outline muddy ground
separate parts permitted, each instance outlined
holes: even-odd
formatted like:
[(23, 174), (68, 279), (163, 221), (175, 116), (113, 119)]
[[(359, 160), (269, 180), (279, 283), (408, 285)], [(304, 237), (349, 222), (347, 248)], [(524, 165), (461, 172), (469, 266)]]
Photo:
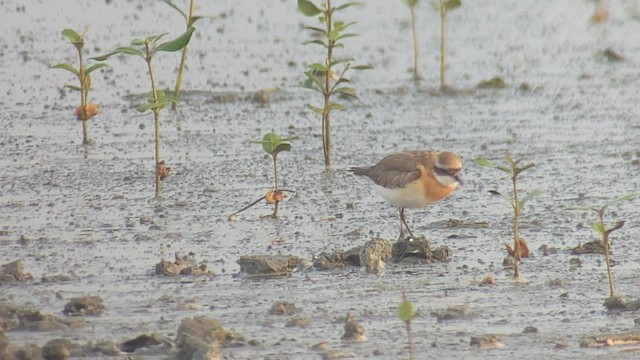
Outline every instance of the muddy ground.
[[(502, 1), (500, 7), (488, 0), (469, 2), (449, 15), (447, 82), (460, 92), (445, 95), (438, 93), (438, 15), (425, 3), (418, 9), (422, 82), (411, 82), (411, 45), (408, 9), (399, 1), (377, 1), (342, 13), (362, 36), (348, 40), (342, 53), (376, 68), (351, 75), (361, 101), (348, 102), (348, 111), (333, 113), (334, 170), (327, 172), (322, 161), (319, 120), (304, 104), (319, 103), (318, 94), (298, 88), (307, 62), (320, 60), (320, 48), (300, 45), (307, 37), (300, 26), (314, 22), (298, 13), (294, 1), (218, 1), (200, 5), (200, 14), (221, 15), (217, 20), (197, 22), (184, 81), (186, 92), (178, 111), (162, 113), (162, 155), (171, 169), (161, 198), (153, 197), (153, 116), (132, 110), (128, 96), (149, 89), (143, 61), (122, 57), (109, 61), (113, 68), (95, 75), (90, 99), (100, 105), (101, 113), (88, 124), (95, 145), (81, 146), (81, 125), (72, 118), (78, 95), (61, 88), (73, 80), (66, 72), (48, 69), (51, 64), (75, 60), (74, 49), (58, 34), (65, 26), (81, 30), (89, 26), (87, 52), (96, 56), (137, 37), (167, 31), (176, 36), (184, 29), (178, 14), (162, 3), (147, 1), (66, 2), (0, 1), (0, 102), (2, 106), (0, 140), (0, 265), (20, 258), (36, 280), (0, 285), (0, 301), (29, 306), (59, 316), (71, 297), (101, 296), (105, 309), (100, 316), (86, 317), (86, 327), (49, 332), (7, 331), (12, 344), (43, 343), (62, 336), (78, 344), (103, 340), (122, 342), (153, 331), (173, 339), (182, 318), (206, 315), (259, 344), (221, 349), (224, 359), (285, 359), (320, 358), (324, 352), (310, 347), (321, 342), (359, 358), (405, 358), (405, 327), (394, 315), (403, 290), (420, 312), (413, 325), (417, 358), (514, 359), (637, 358), (639, 346), (582, 348), (579, 342), (590, 335), (636, 331), (636, 312), (608, 312), (602, 305), (609, 292), (602, 255), (571, 255), (570, 248), (595, 238), (589, 227), (595, 215), (565, 210), (571, 206), (596, 204), (640, 189), (639, 109), (640, 77), (639, 2), (623, 1), (609, 4), (609, 21), (592, 25), (593, 2)], [(240, 255), (282, 253), (310, 259), (317, 253), (360, 245), (378, 235), (391, 240), (397, 236), (397, 212), (374, 195), (366, 182), (345, 171), (351, 165), (371, 164), (388, 152), (417, 148), (450, 149), (463, 158), (465, 184), (451, 198), (427, 209), (406, 212), (414, 232), (427, 236), (433, 244), (450, 246), (450, 261), (428, 265), (390, 265), (383, 276), (369, 275), (356, 268), (333, 271), (306, 270), (275, 279), (250, 280), (237, 276)], [(521, 190), (542, 189), (545, 194), (531, 201), (523, 213), (522, 232), (535, 256), (522, 264), (523, 283), (515, 283), (503, 265), (503, 242), (510, 240), (511, 208), (488, 190), (509, 191), (509, 182), (501, 173), (478, 167), (473, 161), (479, 154), (499, 162), (506, 152), (537, 165), (520, 179)], [(611, 206), (607, 219), (626, 219), (626, 225), (611, 236), (617, 291), (631, 299), (638, 296), (640, 229), (638, 199)], [(263, 194), (271, 185), (271, 164), (258, 145), (247, 143), (270, 131), (298, 136), (291, 152), (280, 155), (283, 188), (297, 191), (281, 204), (279, 220), (262, 217), (272, 209), (262, 203), (229, 222), (228, 215)], [(205, 261), (216, 277), (156, 277), (154, 264), (178, 251)], [(355, 343), (341, 341), (346, 313), (356, 315), (370, 341)], [(178, 54), (161, 54), (156, 63), (161, 87), (172, 87)], [(292, 317), (269, 314), (274, 301), (294, 302), (308, 326), (285, 326)], [(470, 319), (438, 322), (433, 312), (463, 304), (475, 315)], [(489, 351), (470, 345), (471, 336), (498, 334), (505, 347)], [(475, 90), (477, 82), (500, 75), (509, 86), (499, 90)], [(277, 88), (266, 103), (252, 100), (253, 92)], [(488, 274), (496, 276), (495, 286), (475, 285)], [(559, 250), (546, 256), (535, 250), (544, 244)], [(624, 58), (620, 62), (603, 55), (608, 48)], [(67, 275), (68, 281), (43, 281), (50, 275)], [(539, 331), (522, 333), (530, 325)], [(163, 353), (143, 358), (164, 358)]]

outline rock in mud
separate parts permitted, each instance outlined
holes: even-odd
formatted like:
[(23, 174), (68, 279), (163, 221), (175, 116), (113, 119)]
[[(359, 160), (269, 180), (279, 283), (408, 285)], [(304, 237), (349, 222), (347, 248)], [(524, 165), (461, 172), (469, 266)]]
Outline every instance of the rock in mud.
[(619, 296), (610, 297), (606, 298), (603, 304), (608, 310), (625, 310), (627, 306), (627, 303), (624, 297), (617, 295)]
[(178, 351), (176, 358), (181, 360), (220, 359), (220, 353), (219, 348), (224, 347), (243, 346), (249, 343), (242, 335), (225, 330), (216, 319), (201, 317), (187, 318), (183, 319), (177, 332), (176, 344)]
[(94, 316), (100, 316), (105, 308), (103, 304), (103, 299), (98, 296), (86, 296), (73, 298), (66, 305), (62, 312), (68, 316), (83, 316), (87, 315)]
[(322, 270), (330, 270), (338, 268), (343, 268), (346, 266), (360, 266), (360, 254), (362, 250), (362, 246), (357, 246), (346, 251), (339, 250), (331, 253), (322, 253), (316, 256), (313, 263), (314, 268)]
[(198, 276), (203, 275), (214, 275), (207, 267), (205, 263), (198, 264), (196, 260), (192, 256), (192, 252), (188, 255), (182, 255), (177, 252), (174, 254), (175, 259), (174, 263), (163, 259), (155, 266), (155, 271), (156, 275), (172, 276), (181, 275), (194, 275)]
[(290, 315), (295, 313), (299, 311), (299, 309), (297, 309), (293, 303), (285, 301), (276, 301), (272, 306), (268, 313), (271, 315)]
[(155, 333), (150, 334), (143, 334), (133, 339), (121, 343), (118, 347), (120, 351), (128, 353), (132, 353), (141, 348), (144, 348), (163, 344), (167, 341), (162, 335)]
[(604, 246), (601, 241), (597, 240), (593, 240), (595, 241), (588, 242), (584, 244), (580, 244), (572, 249), (571, 254), (575, 255), (588, 254), (604, 254)]
[(385, 268), (385, 264), (391, 256), (391, 246), (388, 241), (380, 238), (375, 238), (365, 243), (359, 255), (359, 263), (366, 268), (367, 273), (376, 274), (382, 274)]
[(71, 356), (71, 352), (72, 344), (69, 340), (60, 338), (51, 340), (44, 345), (42, 349), (42, 357), (46, 360), (63, 360), (67, 359)]
[(356, 354), (352, 352), (348, 352), (337, 350), (329, 350), (322, 354), (322, 360), (334, 360), (339, 359), (356, 358), (357, 356)]
[(109, 356), (116, 356), (122, 354), (118, 344), (113, 341), (108, 341), (92, 342), (94, 341), (87, 343), (86, 350), (89, 353), (98, 353), (103, 354)]
[(298, 262), (298, 257), (287, 255), (256, 255), (252, 256), (243, 256), (237, 261), (241, 269), (240, 274), (255, 277), (262, 277), (287, 275), (291, 274), (296, 267)]
[(0, 284), (4, 282), (25, 281), (29, 280), (33, 280), (33, 276), (30, 274), (25, 272), (24, 267), (24, 261), (21, 259), (19, 259), (0, 266)]
[(470, 345), (472, 346), (476, 346), (481, 349), (497, 349), (505, 347), (504, 343), (501, 342), (500, 336), (492, 334), (486, 334), (488, 335), (471, 336)]
[(448, 321), (453, 320), (466, 320), (475, 317), (475, 314), (469, 310), (469, 308), (465, 305), (458, 305), (450, 307), (445, 309), (436, 311), (431, 314), (436, 317), (438, 322)]
[(448, 260), (449, 248), (445, 246), (431, 249), (426, 238), (422, 237), (415, 239), (408, 237), (393, 244), (392, 251), (392, 259), (394, 262), (415, 263), (419, 264), (437, 261), (444, 261)]
[(311, 322), (310, 319), (303, 317), (296, 317), (291, 319), (284, 325), (287, 327), (294, 327), (305, 328), (309, 326)]
[(345, 327), (344, 325), (345, 332), (342, 337), (343, 340), (352, 341), (367, 341), (367, 338), (364, 333), (365, 331), (364, 327), (357, 321), (355, 317), (348, 313), (345, 322)]
[(631, 332), (629, 333), (600, 335), (596, 336), (588, 337), (582, 340), (580, 344), (581, 347), (601, 347), (606, 346), (629, 345), (633, 345), (640, 344), (640, 332)]
[(51, 314), (44, 314), (39, 311), (25, 307), (16, 306), (9, 304), (0, 304), (0, 328), (6, 331), (16, 328), (24, 330), (43, 332), (62, 330), (70, 328), (77, 328), (83, 326), (85, 322), (70, 321), (62, 320)]

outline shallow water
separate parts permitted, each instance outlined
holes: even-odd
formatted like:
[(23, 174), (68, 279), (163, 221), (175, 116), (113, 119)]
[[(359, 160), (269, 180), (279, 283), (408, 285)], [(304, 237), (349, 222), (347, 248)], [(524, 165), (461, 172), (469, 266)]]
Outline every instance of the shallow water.
[[(419, 10), (422, 80), (417, 86), (409, 79), (412, 53), (407, 10), (400, 2), (375, 2), (344, 12), (361, 36), (348, 41), (343, 52), (376, 69), (351, 74), (361, 101), (348, 103), (348, 110), (333, 114), (334, 172), (326, 172), (322, 162), (319, 121), (304, 105), (319, 101), (316, 94), (294, 87), (302, 81), (305, 64), (321, 57), (318, 48), (300, 45), (306, 38), (299, 26), (312, 22), (296, 11), (294, 2), (201, 2), (201, 14), (226, 14), (221, 20), (197, 22), (184, 82), (187, 92), (178, 111), (162, 113), (162, 154), (171, 169), (161, 199), (154, 198), (152, 116), (132, 110), (126, 96), (148, 89), (142, 60), (117, 58), (110, 61), (113, 69), (94, 75), (91, 99), (99, 103), (102, 113), (88, 124), (95, 144), (85, 149), (81, 144), (81, 125), (72, 119), (77, 94), (60, 90), (72, 80), (65, 72), (47, 69), (53, 63), (75, 60), (73, 49), (58, 34), (64, 27), (89, 28), (87, 50), (94, 56), (143, 35), (167, 31), (174, 35), (182, 30), (179, 16), (163, 4), (143, 0), (85, 5), (72, 0), (64, 7), (33, 0), (0, 2), (0, 81), (3, 130), (0, 134), (0, 188), (1, 264), (22, 257), (36, 282), (3, 286), (0, 299), (29, 304), (57, 315), (71, 296), (100, 295), (108, 308), (102, 317), (88, 318), (87, 328), (59, 333), (8, 332), (14, 343), (43, 342), (63, 335), (82, 345), (90, 340), (127, 340), (148, 331), (173, 337), (181, 318), (200, 315), (218, 318), (225, 327), (261, 341), (263, 346), (223, 349), (224, 358), (320, 358), (310, 346), (322, 341), (363, 358), (382, 348), (382, 358), (403, 358), (405, 327), (394, 315), (403, 290), (421, 313), (413, 325), (416, 350), (421, 357), (471, 359), (636, 358), (638, 347), (579, 348), (580, 339), (593, 334), (633, 331), (636, 313), (609, 314), (601, 304), (609, 291), (601, 256), (582, 255), (582, 267), (569, 266), (569, 248), (593, 238), (589, 225), (593, 214), (564, 210), (571, 206), (596, 204), (639, 189), (638, 115), (640, 23), (624, 10), (634, 3), (611, 4), (611, 19), (607, 24), (589, 25), (593, 4), (507, 1), (498, 8), (490, 1), (471, 1), (449, 15), (448, 82), (461, 93), (438, 96), (438, 15), (424, 6)], [(391, 266), (381, 278), (358, 270), (298, 272), (289, 277), (255, 281), (235, 277), (240, 255), (285, 253), (310, 258), (321, 251), (350, 248), (378, 235), (393, 240), (397, 233), (397, 212), (374, 196), (366, 181), (346, 172), (347, 166), (373, 163), (389, 152), (419, 148), (450, 149), (463, 157), (465, 185), (452, 197), (428, 209), (407, 211), (414, 232), (426, 235), (434, 245), (449, 245), (452, 261), (425, 266)], [(521, 233), (533, 250), (544, 244), (561, 249), (557, 254), (525, 260), (521, 270), (527, 282), (516, 285), (501, 265), (511, 228), (510, 207), (487, 190), (509, 191), (509, 182), (501, 173), (478, 167), (472, 160), (480, 155), (499, 161), (506, 152), (537, 165), (521, 177), (521, 190), (542, 189), (546, 192), (526, 205)], [(262, 204), (242, 213), (237, 221), (227, 222), (227, 215), (264, 194), (271, 184), (271, 164), (258, 145), (247, 144), (270, 130), (299, 136), (292, 151), (279, 156), (283, 187), (297, 192), (281, 204), (280, 220), (260, 218), (272, 210)], [(627, 219), (625, 226), (612, 235), (617, 290), (628, 297), (637, 297), (638, 200), (612, 205), (608, 219)], [(218, 276), (209, 280), (159, 278), (152, 273), (163, 246), (166, 254), (195, 252)], [(276, 300), (292, 301), (312, 323), (305, 329), (284, 327), (288, 319), (267, 314)], [(342, 321), (349, 310), (359, 318), (370, 341), (361, 344), (341, 343)], [(471, 320), (437, 323), (431, 312), (460, 304), (465, 304), (478, 315)], [(156, 63), (162, 88), (171, 86), (179, 55), (161, 54)], [(470, 335), (501, 334), (505, 349), (482, 350), (469, 346)], [(501, 76), (510, 84), (506, 89), (464, 91), (493, 76)], [(280, 87), (267, 106), (249, 101), (252, 91)], [(487, 228), (441, 226), (447, 219), (490, 223)], [(596, 55), (608, 46), (625, 56), (624, 62), (609, 62)], [(71, 283), (43, 283), (41, 275), (71, 274)], [(495, 286), (470, 285), (488, 274), (498, 278)], [(228, 91), (239, 95), (239, 100), (224, 102), (215, 100)], [(526, 326), (538, 327), (538, 334), (522, 334)], [(565, 280), (561, 287), (548, 286), (549, 279)], [(556, 342), (566, 343), (566, 348), (555, 349)]]

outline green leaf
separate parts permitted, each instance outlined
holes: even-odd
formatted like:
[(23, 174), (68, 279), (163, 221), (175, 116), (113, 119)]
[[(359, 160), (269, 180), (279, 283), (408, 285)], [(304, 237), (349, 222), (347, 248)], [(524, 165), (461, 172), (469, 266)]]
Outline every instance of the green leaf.
[(339, 11), (349, 7), (356, 6), (361, 6), (364, 4), (361, 2), (350, 2), (339, 6), (335, 7), (334, 11)]
[(81, 91), (81, 88), (77, 86), (71, 85), (66, 85), (66, 87), (72, 90), (77, 91)]
[(179, 8), (179, 7), (168, 0), (163, 0), (165, 3), (180, 13), (187, 22), (188, 19), (188, 15)]
[(61, 69), (66, 70), (72, 73), (79, 78), (80, 76), (78, 70), (73, 67), (72, 65), (65, 63), (62, 63), (58, 64), (51, 66), (51, 68), (56, 69)]
[(455, 9), (461, 6), (461, 0), (445, 0), (443, 5), (444, 7), (444, 11), (447, 12), (451, 10)]
[(332, 67), (335, 65), (342, 63), (349, 62), (355, 60), (352, 58), (332, 58), (330, 62), (330, 66)]
[(305, 26), (304, 29), (309, 30), (315, 33), (318, 33), (322, 35), (326, 35), (326, 29), (322, 28), (309, 26)]
[(595, 222), (591, 224), (591, 228), (602, 237), (605, 233), (601, 223), (599, 222)]
[(483, 167), (494, 168), (496, 168), (496, 165), (485, 158), (481, 156), (480, 156), (475, 159), (475, 162), (479, 165)]
[(144, 41), (146, 43), (151, 44), (156, 42), (169, 33), (161, 33), (163, 34), (151, 35), (146, 37)]
[[(313, 63), (308, 66), (308, 67), (313, 70), (316, 71), (326, 72), (327, 70), (326, 66), (320, 63)], [(314, 74), (315, 76), (315, 73)]]
[(118, 54), (133, 55), (138, 56), (144, 59), (145, 55), (139, 50), (135, 48), (131, 47), (119, 47), (117, 48), (111, 52), (103, 55), (97, 56), (90, 58), (90, 59), (98, 61), (103, 61), (114, 55)]
[(410, 322), (416, 315), (417, 313), (412, 304), (409, 300), (403, 300), (399, 305), (397, 308), (396, 313), (397, 317), (402, 321), (406, 323)]
[(94, 71), (101, 68), (110, 67), (108, 64), (104, 63), (97, 63), (99, 64), (95, 64), (86, 69), (85, 73), (88, 74), (89, 74)]
[(330, 41), (334, 41), (334, 42), (338, 39), (339, 35), (340, 35), (338, 31), (334, 30), (333, 30), (329, 32), (328, 39)]
[(354, 98), (358, 99), (358, 98), (353, 89), (348, 87), (342, 87), (334, 89), (332, 93), (338, 93), (353, 97)]
[(357, 70), (366, 70), (373, 69), (373, 67), (372, 65), (365, 64), (361, 65), (351, 66), (350, 69)]
[(321, 108), (311, 105), (307, 105), (307, 107), (313, 111), (318, 114), (323, 114), (324, 110), (325, 109)]
[(158, 46), (155, 50), (156, 51), (174, 52), (180, 50), (186, 46), (189, 42), (192, 35), (195, 30), (195, 27), (190, 27), (188, 30), (173, 40), (164, 43)]
[(631, 200), (636, 198), (637, 194), (633, 193), (632, 193), (625, 195), (611, 200), (604, 205), (603, 208), (605, 208), (618, 202), (622, 201)]
[(525, 197), (520, 200), (520, 206), (522, 209), (527, 202), (533, 198), (538, 196), (544, 193), (544, 191), (540, 189), (535, 189), (531, 191), (525, 196)]
[(577, 206), (573, 207), (570, 207), (565, 210), (585, 211), (591, 211), (598, 212), (599, 210), (598, 208), (586, 206)]
[(411, 8), (415, 7), (417, 3), (418, 0), (402, 0), (403, 4), (404, 3)]
[(329, 111), (334, 110), (346, 110), (346, 106), (343, 105), (338, 103), (331, 102), (329, 105)]
[(133, 39), (130, 44), (132, 46), (144, 46), (144, 39), (140, 39), (136, 38), (137, 39)]
[(345, 38), (356, 37), (360, 36), (359, 34), (351, 33), (347, 33), (349, 34), (344, 34), (339, 36), (334, 40), (338, 41), (341, 40)]
[(305, 41), (301, 44), (305, 45), (310, 44), (315, 44), (320, 45), (326, 48), (327, 46), (322, 40), (316, 39), (315, 40)]
[(83, 43), (83, 39), (81, 35), (79, 35), (76, 31), (66, 28), (68, 29), (64, 29), (61, 33), (62, 36), (66, 38), (73, 44), (81, 44)]
[(307, 0), (298, 0), (297, 2), (298, 8), (302, 13), (303, 15), (311, 17), (320, 14), (322, 11), (311, 2)]

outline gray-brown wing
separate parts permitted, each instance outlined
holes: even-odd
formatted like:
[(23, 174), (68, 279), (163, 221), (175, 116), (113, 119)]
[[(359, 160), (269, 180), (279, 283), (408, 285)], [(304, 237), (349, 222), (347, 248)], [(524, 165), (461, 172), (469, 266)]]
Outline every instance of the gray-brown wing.
[(368, 177), (376, 184), (388, 188), (400, 188), (406, 186), (407, 184), (416, 180), (420, 177), (419, 160), (413, 153), (406, 152), (388, 155), (375, 165), (368, 167), (351, 167), (354, 174)]

